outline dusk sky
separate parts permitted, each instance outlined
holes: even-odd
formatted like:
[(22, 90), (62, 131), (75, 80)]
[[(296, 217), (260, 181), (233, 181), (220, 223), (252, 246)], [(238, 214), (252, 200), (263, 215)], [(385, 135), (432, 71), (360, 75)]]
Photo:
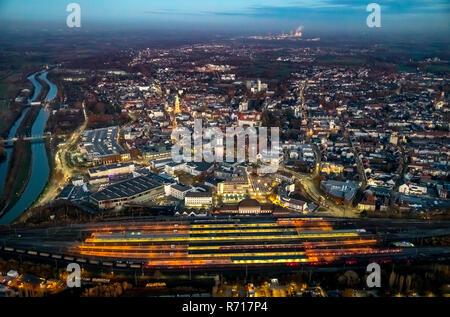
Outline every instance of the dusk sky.
[[(311, 31), (361, 30), (366, 31), (366, 6), (373, 1), (352, 0), (307, 0), (303, 1), (283, 0), (209, 0), (205, 1), (167, 0), (132, 0), (124, 1), (102, 0), (79, 0), (75, 1), (51, 0), (1, 0), (0, 5), (0, 18), (3, 24), (15, 26), (38, 22), (45, 27), (46, 23), (63, 27), (67, 16), (66, 7), (71, 2), (79, 3), (82, 11), (82, 26), (87, 28), (94, 25), (115, 25), (119, 22), (122, 27), (130, 26), (152, 27), (160, 29), (191, 28), (195, 30), (203, 28), (215, 31), (273, 32), (288, 31), (300, 25), (304, 26), (305, 34)], [(398, 32), (428, 30), (432, 32), (438, 31), (446, 33), (449, 29), (450, 0), (413, 0), (403, 1), (381, 0), (376, 2), (382, 7), (382, 27), (384, 32)]]

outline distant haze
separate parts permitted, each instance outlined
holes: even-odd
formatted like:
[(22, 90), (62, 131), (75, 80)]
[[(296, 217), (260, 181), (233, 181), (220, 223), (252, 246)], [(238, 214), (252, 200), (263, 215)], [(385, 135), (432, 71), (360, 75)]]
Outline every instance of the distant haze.
[(352, 0), (307, 0), (303, 1), (285, 0), (209, 0), (205, 1), (167, 0), (132, 0), (122, 1), (100, 0), (75, 0), (71, 1), (49, 0), (0, 0), (0, 26), (2, 30), (10, 31), (31, 29), (35, 30), (56, 30), (66, 28), (66, 6), (71, 2), (79, 3), (82, 11), (82, 27), (86, 31), (139, 30), (149, 30), (164, 32), (239, 34), (263, 34), (288, 32), (295, 29), (300, 25), (304, 26), (302, 32), (305, 37), (329, 33), (350, 33), (362, 35), (371, 33), (399, 35), (413, 38), (427, 34), (440, 34), (443, 39), (449, 35), (450, 0), (442, 0), (374, 1), (382, 6), (382, 27), (378, 29), (369, 29), (366, 24), (366, 19), (369, 14), (366, 10), (366, 5), (372, 1)]

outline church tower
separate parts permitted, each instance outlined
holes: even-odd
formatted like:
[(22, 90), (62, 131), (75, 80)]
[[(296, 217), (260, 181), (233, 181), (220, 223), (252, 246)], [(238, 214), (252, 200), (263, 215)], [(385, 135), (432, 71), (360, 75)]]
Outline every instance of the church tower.
[(177, 94), (175, 100), (175, 104), (174, 113), (176, 114), (181, 112), (180, 105), (179, 97)]

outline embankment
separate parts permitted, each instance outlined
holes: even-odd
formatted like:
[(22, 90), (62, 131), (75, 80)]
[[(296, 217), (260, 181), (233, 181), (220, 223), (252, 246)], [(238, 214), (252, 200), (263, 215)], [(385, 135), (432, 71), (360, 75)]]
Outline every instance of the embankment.
[(29, 179), (31, 172), (30, 164), (32, 152), (31, 151), (31, 142), (23, 140), (22, 137), (30, 136), (32, 127), (35, 120), (40, 111), (40, 107), (32, 107), (28, 112), (17, 131), (17, 135), (20, 139), (15, 142), (11, 159), (9, 163), (8, 173), (5, 182), (4, 190), (0, 199), (0, 208), (4, 213), (14, 206), (14, 205), (18, 200), (25, 189)]

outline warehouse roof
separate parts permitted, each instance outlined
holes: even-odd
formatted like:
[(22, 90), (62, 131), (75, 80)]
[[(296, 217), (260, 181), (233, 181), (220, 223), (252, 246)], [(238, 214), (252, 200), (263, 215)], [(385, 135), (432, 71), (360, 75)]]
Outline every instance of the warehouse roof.
[(97, 201), (113, 200), (114, 199), (126, 198), (148, 191), (161, 186), (164, 184), (164, 179), (154, 174), (147, 175), (141, 176), (111, 185), (100, 191), (90, 196)]

